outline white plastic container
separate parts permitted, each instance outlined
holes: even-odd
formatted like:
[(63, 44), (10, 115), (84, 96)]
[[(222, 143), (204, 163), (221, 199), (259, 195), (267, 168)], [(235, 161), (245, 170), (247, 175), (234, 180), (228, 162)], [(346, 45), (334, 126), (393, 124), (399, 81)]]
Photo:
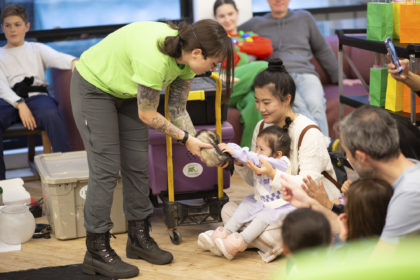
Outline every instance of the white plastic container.
[(15, 205), (13, 204), (5, 206), (0, 209), (0, 240), (5, 243), (15, 245), (23, 243), (31, 239), (34, 233), (35, 229), (35, 221), (34, 217), (26, 205)]
[(2, 186), (3, 192), (3, 204), (6, 205), (14, 204), (18, 205), (22, 205), (28, 203), (30, 203), (30, 195), (23, 186), (24, 182), (21, 178), (15, 178), (13, 179), (1, 180), (0, 183), (1, 188)]
[[(76, 152), (43, 154), (35, 156), (35, 163), (41, 178), (43, 196), (46, 214), (57, 239), (70, 239), (87, 236), (84, 226), (84, 214), (83, 210), (88, 188), (88, 170), (87, 155), (85, 151), (80, 151)], [(114, 191), (113, 202), (111, 212), (111, 219), (114, 224), (111, 233), (121, 233), (127, 231), (127, 223), (123, 211), (123, 201), (121, 180), (120, 178)]]

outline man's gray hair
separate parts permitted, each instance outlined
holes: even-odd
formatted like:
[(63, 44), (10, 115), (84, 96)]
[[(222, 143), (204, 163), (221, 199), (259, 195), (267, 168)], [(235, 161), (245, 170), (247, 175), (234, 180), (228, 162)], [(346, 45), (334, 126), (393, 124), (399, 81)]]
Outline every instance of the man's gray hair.
[(399, 136), (396, 122), (389, 112), (383, 109), (367, 105), (363, 105), (347, 116), (339, 123), (340, 131), (340, 138), (353, 156), (354, 156), (356, 149), (364, 152), (374, 159), (378, 160), (387, 159), (398, 157), (400, 153), (399, 140)]

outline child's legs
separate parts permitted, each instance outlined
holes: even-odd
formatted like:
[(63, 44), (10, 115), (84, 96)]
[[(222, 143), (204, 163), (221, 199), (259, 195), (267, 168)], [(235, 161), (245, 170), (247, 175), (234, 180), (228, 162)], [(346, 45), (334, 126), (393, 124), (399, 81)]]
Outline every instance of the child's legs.
[(260, 235), (262, 234), (269, 224), (267, 220), (262, 217), (264, 216), (260, 215), (257, 215), (247, 227), (240, 233), (245, 242), (248, 244), (253, 241)]
[(243, 200), (235, 211), (232, 216), (224, 226), (224, 228), (233, 233), (233, 232), (237, 232), (243, 225), (251, 220), (250, 217), (252, 217), (253, 213), (255, 209), (255, 205), (256, 201), (253, 199), (253, 195), (247, 197)]
[(31, 111), (36, 121), (38, 127), (45, 130), (51, 143), (54, 152), (65, 152), (69, 151), (69, 147), (67, 133), (64, 121), (58, 110), (56, 102), (52, 97), (45, 95), (37, 95), (26, 99), (25, 101), (27, 105)]
[(237, 232), (243, 225), (243, 223), (242, 223), (237, 220), (236, 220), (234, 216), (232, 216), (224, 226), (224, 228), (230, 232), (230, 233)]

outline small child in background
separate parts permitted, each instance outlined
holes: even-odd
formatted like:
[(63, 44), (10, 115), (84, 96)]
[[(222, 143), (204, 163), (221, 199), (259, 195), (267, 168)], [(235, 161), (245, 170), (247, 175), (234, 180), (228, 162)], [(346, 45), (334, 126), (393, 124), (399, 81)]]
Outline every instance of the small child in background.
[(344, 207), (344, 213), (339, 215), (340, 231), (339, 235), (337, 237), (344, 242), (369, 238), (378, 238), (381, 234), (385, 225), (389, 203), (393, 195), (394, 191), (393, 187), (389, 183), (377, 178), (362, 178), (353, 182), (345, 194), (346, 205)]
[(331, 244), (332, 238), (331, 227), (326, 217), (320, 212), (307, 208), (301, 208), (289, 213), (283, 221), (282, 228), (282, 240), (283, 253), (287, 256), (295, 253), (301, 250)]
[[(198, 238), (198, 245), (205, 250), (209, 250), (216, 255), (223, 255), (230, 260), (239, 252), (244, 251), (249, 243), (256, 239), (265, 229), (268, 225), (277, 223), (283, 219), (285, 215), (294, 209), (294, 208), (281, 198), (280, 184), (272, 184), (272, 180), (268, 176), (254, 173), (253, 179), (254, 193), (243, 200), (224, 227), (219, 227), (214, 231), (208, 231), (200, 234)], [(250, 161), (257, 166), (261, 165), (259, 158), (263, 158), (267, 161), (276, 169), (283, 172), (288, 172), (290, 168), (290, 162), (288, 158), (290, 152), (291, 140), (287, 132), (287, 128), (280, 128), (276, 126), (271, 126), (262, 130), (259, 134), (256, 141), (256, 153), (249, 151), (248, 147), (242, 148), (233, 143), (224, 144), (224, 143), (219, 144), (220, 150), (231, 155), (237, 161), (241, 163), (246, 163)], [(251, 222), (242, 232), (237, 233), (247, 222)]]
[(300, 208), (288, 214), (283, 221), (282, 228), (282, 247), (284, 255), (289, 258), (287, 264), (287, 273), (290, 275), (296, 268), (296, 267), (292, 259), (293, 255), (302, 250), (323, 246), (327, 246), (331, 244), (332, 240), (332, 236), (331, 227), (326, 217), (321, 213), (309, 208)]

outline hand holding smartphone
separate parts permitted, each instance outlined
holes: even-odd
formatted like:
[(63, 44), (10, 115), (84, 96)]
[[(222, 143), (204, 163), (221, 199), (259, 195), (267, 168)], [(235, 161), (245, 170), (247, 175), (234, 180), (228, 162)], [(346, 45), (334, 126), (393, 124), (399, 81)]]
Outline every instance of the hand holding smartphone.
[(398, 75), (402, 73), (402, 67), (400, 63), (393, 43), (391, 39), (388, 37), (387, 39), (386, 37), (385, 44), (387, 49), (390, 55), (392, 61), (398, 71)]

